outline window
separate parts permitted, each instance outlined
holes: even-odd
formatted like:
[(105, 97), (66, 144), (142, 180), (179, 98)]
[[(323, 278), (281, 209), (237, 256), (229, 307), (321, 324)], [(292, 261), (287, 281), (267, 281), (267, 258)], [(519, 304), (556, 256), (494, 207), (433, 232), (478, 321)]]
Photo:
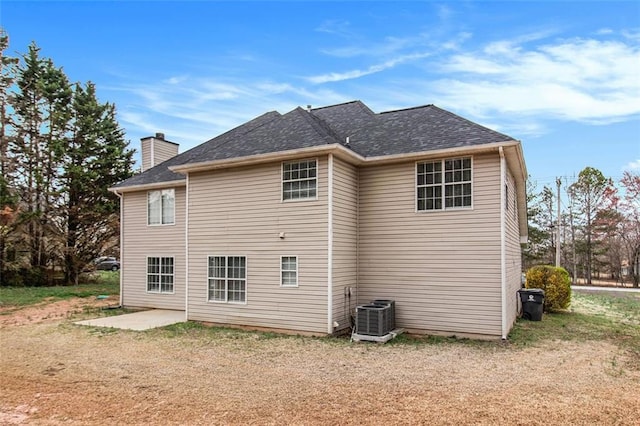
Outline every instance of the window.
[(163, 189), (165, 190), (148, 191), (148, 225), (173, 224), (174, 222), (175, 200), (175, 193), (174, 189)]
[(237, 303), (244, 303), (246, 300), (246, 257), (240, 256), (208, 256), (208, 297), (209, 301)]
[(471, 208), (472, 195), (471, 174), (471, 158), (457, 158), (438, 161), (417, 163), (417, 211), (440, 210), (454, 208)]
[(316, 198), (317, 192), (317, 160), (305, 160), (297, 162), (284, 162), (282, 168), (282, 197), (283, 201), (292, 200)]
[(297, 256), (281, 256), (281, 286), (286, 287), (297, 287), (298, 285)]
[(155, 293), (173, 293), (174, 289), (174, 257), (147, 257), (147, 291)]

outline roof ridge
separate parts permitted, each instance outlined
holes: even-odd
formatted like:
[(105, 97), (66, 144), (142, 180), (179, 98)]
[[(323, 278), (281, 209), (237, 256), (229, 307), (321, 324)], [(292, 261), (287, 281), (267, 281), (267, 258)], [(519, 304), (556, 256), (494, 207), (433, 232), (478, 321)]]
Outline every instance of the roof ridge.
[[(435, 107), (436, 106), (432, 104), (427, 104), (425, 105), (417, 106), (392, 110), (381, 112), (380, 111), (379, 115), (406, 111), (418, 109)], [(436, 107), (436, 108), (441, 109), (437, 107)]]
[(333, 129), (323, 120), (308, 111), (307, 111), (300, 107), (296, 107), (292, 112), (294, 111), (302, 115), (305, 120), (310, 123), (313, 128), (320, 136), (325, 137), (329, 137), (333, 139), (338, 143), (342, 143), (341, 139)]
[(516, 140), (510, 136), (498, 131), (485, 126), (476, 122), (470, 120), (457, 114), (447, 110), (441, 108), (434, 105), (430, 105), (432, 108), (436, 109), (440, 112), (449, 115), (478, 127), (480, 127), (488, 131), (505, 136), (509, 140)]
[(325, 109), (338, 107), (351, 104), (355, 104), (359, 105), (362, 109), (369, 113), (373, 115), (377, 114), (376, 113), (372, 111), (369, 107), (360, 100), (355, 100), (351, 101), (320, 107), (315, 108), (311, 108), (311, 111), (317, 111)]
[[(227, 131), (189, 149), (177, 155), (166, 160), (162, 163), (158, 164), (150, 169), (149, 170), (167, 163), (171, 162), (172, 165), (177, 165), (173, 162), (178, 162), (182, 159), (190, 159), (188, 154), (199, 149), (203, 150), (208, 143), (212, 145), (207, 147), (211, 149), (216, 149), (232, 141), (230, 140), (224, 140), (223, 137), (231, 134), (236, 131), (240, 135), (245, 135), (269, 123), (282, 115), (276, 110), (270, 111), (260, 115), (247, 122), (228, 130)], [(257, 123), (242, 130), (241, 129), (250, 123), (264, 117), (276, 114), (273, 118), (262, 123)], [(222, 139), (216, 144), (215, 139)]]

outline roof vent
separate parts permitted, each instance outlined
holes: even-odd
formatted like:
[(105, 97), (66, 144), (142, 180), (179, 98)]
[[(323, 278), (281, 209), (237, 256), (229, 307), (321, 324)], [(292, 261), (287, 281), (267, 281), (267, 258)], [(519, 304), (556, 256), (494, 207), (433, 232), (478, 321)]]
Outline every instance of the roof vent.
[(163, 133), (157, 132), (155, 135), (155, 136), (157, 139), (161, 139), (164, 140), (165, 136), (165, 134)]
[(307, 107), (307, 111), (310, 112), (311, 112), (312, 106), (313, 105), (308, 104)]

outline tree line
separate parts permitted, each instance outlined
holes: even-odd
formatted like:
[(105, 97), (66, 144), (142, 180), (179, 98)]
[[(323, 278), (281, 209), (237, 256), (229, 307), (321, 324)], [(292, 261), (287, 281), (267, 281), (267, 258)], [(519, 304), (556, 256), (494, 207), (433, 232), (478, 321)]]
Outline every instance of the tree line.
[[(640, 280), (640, 174), (626, 170), (618, 181), (606, 177), (597, 168), (585, 167), (573, 183), (559, 181), (560, 197), (556, 188), (546, 185), (539, 191), (535, 182), (528, 181), (527, 195), (529, 224), (529, 243), (523, 250), (523, 262), (526, 268), (540, 264), (555, 264), (557, 250), (560, 263), (572, 276), (574, 283), (579, 281), (591, 285), (597, 279), (614, 280), (618, 283), (630, 283), (637, 288)], [(558, 202), (561, 207), (558, 216)]]
[(80, 274), (92, 260), (119, 245), (119, 199), (107, 189), (133, 174), (133, 154), (116, 119), (116, 107), (112, 104), (99, 102), (94, 83), (71, 83), (62, 68), (57, 67), (51, 59), (42, 57), (37, 44), (31, 43), (26, 53), (13, 57), (6, 54), (9, 44), (9, 36), (0, 29), (0, 285), (32, 285), (77, 284)]

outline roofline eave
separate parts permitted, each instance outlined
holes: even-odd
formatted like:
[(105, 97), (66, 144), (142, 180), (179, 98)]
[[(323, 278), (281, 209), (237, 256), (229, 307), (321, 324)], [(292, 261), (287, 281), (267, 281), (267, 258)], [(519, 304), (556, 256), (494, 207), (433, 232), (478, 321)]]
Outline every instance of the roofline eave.
[(108, 188), (109, 191), (118, 194), (128, 192), (132, 192), (146, 190), (151, 190), (161, 188), (171, 187), (186, 186), (186, 179), (181, 179), (177, 180), (174, 180), (135, 185), (118, 187), (112, 187)]
[(360, 164), (366, 161), (364, 157), (338, 143), (330, 144), (303, 148), (284, 151), (280, 151), (234, 158), (171, 166), (168, 169), (174, 172), (184, 174), (195, 172), (217, 169), (252, 165), (293, 158), (311, 155), (323, 155), (331, 153), (353, 164)]
[(399, 162), (415, 159), (434, 158), (450, 155), (456, 155), (475, 154), (485, 152), (490, 152), (497, 151), (499, 147), (519, 146), (521, 142), (514, 140), (505, 141), (476, 145), (440, 149), (398, 154), (386, 155), (371, 157), (366, 157), (364, 161), (365, 165), (374, 165)]

